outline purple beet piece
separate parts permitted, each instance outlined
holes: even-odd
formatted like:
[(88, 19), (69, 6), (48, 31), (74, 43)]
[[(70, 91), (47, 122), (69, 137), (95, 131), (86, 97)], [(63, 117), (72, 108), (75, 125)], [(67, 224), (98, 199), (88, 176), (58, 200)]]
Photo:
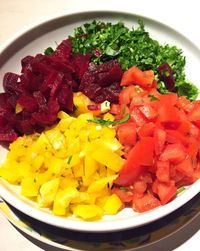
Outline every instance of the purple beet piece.
[(17, 94), (18, 92), (18, 83), (19, 75), (14, 73), (8, 72), (4, 75), (3, 82), (3, 87), (5, 91), (6, 92), (12, 94)]
[(35, 98), (31, 96), (20, 96), (20, 97), (17, 101), (17, 102), (22, 108), (28, 112), (33, 113), (31, 112), (35, 112), (38, 108), (38, 104)]
[(160, 76), (160, 79), (164, 82), (166, 87), (169, 91), (173, 91), (175, 87), (175, 80), (173, 75), (173, 71), (171, 67), (168, 63), (163, 63), (165, 64), (160, 65), (157, 69)]
[(62, 110), (66, 112), (72, 112), (74, 108), (73, 99), (73, 92), (71, 87), (66, 84), (63, 84), (61, 88), (59, 93), (58, 94), (57, 98), (59, 103)]
[(88, 68), (90, 60), (90, 55), (88, 54), (82, 55), (84, 54), (77, 54), (73, 55), (73, 58), (72, 58), (75, 71), (76, 74), (79, 80), (81, 80), (84, 74)]

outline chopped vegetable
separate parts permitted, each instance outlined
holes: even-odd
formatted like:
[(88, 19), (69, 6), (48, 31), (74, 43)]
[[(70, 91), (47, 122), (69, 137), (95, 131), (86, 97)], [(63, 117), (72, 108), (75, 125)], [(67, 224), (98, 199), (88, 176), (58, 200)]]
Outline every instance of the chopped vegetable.
[(106, 120), (99, 118), (95, 118), (92, 120), (88, 120), (88, 122), (92, 122), (98, 124), (106, 126), (115, 125), (117, 125), (122, 124), (126, 122), (130, 119), (130, 115), (126, 115), (125, 117), (119, 120), (115, 121)]
[[(86, 23), (82, 26), (76, 28), (73, 36), (70, 37), (72, 41), (73, 51), (77, 53), (89, 53), (92, 55), (91, 59), (93, 62), (102, 63), (114, 59), (118, 60), (123, 70), (127, 70), (133, 66), (137, 66), (142, 70), (153, 70), (158, 81), (158, 90), (162, 93), (166, 93), (172, 90), (176, 92), (180, 95), (183, 95), (192, 100), (196, 99), (199, 90), (191, 83), (186, 80), (185, 71), (185, 58), (181, 49), (177, 48), (176, 46), (172, 46), (168, 44), (161, 45), (158, 41), (150, 37), (149, 33), (145, 29), (144, 24), (142, 20), (138, 20), (138, 27), (130, 29), (128, 28), (121, 22), (113, 24), (95, 20), (90, 23)], [(168, 65), (167, 69), (166, 69), (170, 76), (171, 77), (165, 76), (163, 80), (163, 75), (158, 74), (159, 70), (164, 65)], [(168, 84), (170, 80), (171, 84)]]
[[(36, 134), (20, 137), (10, 145), (10, 150), (5, 161), (0, 168), (0, 176), (14, 184), (21, 184), (21, 194), (37, 201), (40, 207), (44, 207), (53, 208), (53, 213), (57, 215), (68, 215), (72, 213), (86, 220), (94, 220), (100, 218), (105, 214), (115, 214), (120, 210), (122, 203), (118, 197), (112, 194), (111, 189), (113, 182), (117, 177), (117, 173), (123, 165), (125, 161), (122, 157), (122, 146), (115, 137), (115, 129), (104, 127), (102, 124), (100, 127), (87, 121), (93, 119), (93, 113), (80, 114), (77, 118), (72, 117), (61, 111), (58, 115), (61, 119), (59, 123), (50, 129), (45, 130), (42, 134)], [(104, 202), (104, 198), (108, 198)]]
[(174, 199), (182, 187), (189, 185), (200, 178), (199, 161), (199, 153), (200, 147), (199, 143), (200, 127), (200, 105), (199, 101), (190, 101), (184, 97), (178, 98), (176, 93), (161, 94), (157, 92), (156, 87), (152, 86), (148, 88), (145, 85), (147, 79), (143, 79), (144, 83), (141, 83), (139, 91), (135, 86), (130, 84), (127, 88), (123, 89), (119, 97), (120, 103), (115, 109), (115, 115), (120, 118), (125, 114), (130, 116), (130, 121), (118, 126), (116, 131), (118, 140), (124, 145), (124, 156), (126, 161), (120, 170), (118, 176), (114, 182), (113, 193), (117, 194), (124, 203), (124, 206), (132, 206), (135, 211), (144, 212), (165, 204)]
[(49, 55), (53, 54), (54, 51), (52, 47), (49, 47), (45, 49), (44, 54), (48, 56)]

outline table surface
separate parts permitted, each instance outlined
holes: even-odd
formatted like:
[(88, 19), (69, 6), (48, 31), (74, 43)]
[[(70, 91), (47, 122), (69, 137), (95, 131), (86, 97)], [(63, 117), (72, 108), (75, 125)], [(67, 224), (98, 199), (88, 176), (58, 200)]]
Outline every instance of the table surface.
[[(115, 1), (111, 0), (92, 1), (88, 0), (37, 0), (32, 1), (24, 0), (0, 0), (0, 46), (9, 39), (16, 33), (27, 26), (44, 19), (49, 16), (74, 10), (108, 9), (123, 10), (150, 17), (168, 25), (171, 26), (189, 38), (200, 47), (200, 35), (199, 28), (200, 18), (198, 5), (198, 1), (194, 0), (187, 1), (175, 0), (169, 0), (165, 2), (158, 0), (150, 0), (152, 1), (142, 0), (138, 1), (132, 0)], [(0, 251), (8, 251), (12, 250), (17, 251), (24, 251), (57, 250), (50, 247), (46, 248), (34, 244), (20, 233), (0, 214), (0, 227), (1, 231), (0, 240)], [(199, 250), (198, 245), (200, 242), (200, 230), (191, 237), (188, 233), (193, 226), (192, 225), (182, 233), (183, 237), (187, 241), (175, 249), (177, 251), (186, 251), (191, 250), (195, 251)], [(162, 250), (162, 246), (156, 245), (158, 246), (151, 251)], [(165, 245), (164, 243), (159, 245)]]

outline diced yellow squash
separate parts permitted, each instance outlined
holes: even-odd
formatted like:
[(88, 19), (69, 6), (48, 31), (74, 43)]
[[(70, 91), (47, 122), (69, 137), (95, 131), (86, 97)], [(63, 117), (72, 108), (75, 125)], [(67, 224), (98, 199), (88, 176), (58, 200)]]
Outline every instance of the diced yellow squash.
[(106, 214), (108, 214), (112, 215), (117, 213), (121, 208), (123, 204), (122, 202), (116, 194), (112, 194), (112, 195), (108, 197), (103, 208)]

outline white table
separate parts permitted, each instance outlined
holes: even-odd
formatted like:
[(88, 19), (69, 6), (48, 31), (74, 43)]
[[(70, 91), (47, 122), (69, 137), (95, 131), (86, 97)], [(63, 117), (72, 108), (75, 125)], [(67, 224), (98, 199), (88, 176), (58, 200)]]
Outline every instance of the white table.
[[(173, 27), (188, 37), (200, 47), (200, 33), (199, 28), (200, 18), (198, 1), (194, 0), (187, 1), (175, 0), (169, 0), (165, 1), (155, 0), (147, 1), (149, 0), (121, 0), (123, 1), (109, 0), (94, 1), (86, 0), (31, 0), (33, 1), (25, 0), (0, 0), (0, 45), (10, 38), (14, 34), (26, 26), (31, 24), (36, 21), (41, 20), (50, 15), (71, 10), (76, 10), (103, 9), (110, 9), (127, 10), (136, 14), (146, 15)], [(34, 251), (45, 250), (40, 248), (32, 243), (22, 235), (0, 214), (0, 227), (1, 231), (0, 238), (0, 251)], [(174, 250), (179, 251), (186, 251), (191, 250), (195, 251), (199, 250), (200, 238), (200, 230), (182, 245)], [(189, 230), (191, 229), (187, 229), (181, 233), (186, 237)], [(157, 248), (151, 251), (163, 250), (161, 246), (157, 245)], [(51, 251), (49, 246), (48, 250), (46, 251)]]

